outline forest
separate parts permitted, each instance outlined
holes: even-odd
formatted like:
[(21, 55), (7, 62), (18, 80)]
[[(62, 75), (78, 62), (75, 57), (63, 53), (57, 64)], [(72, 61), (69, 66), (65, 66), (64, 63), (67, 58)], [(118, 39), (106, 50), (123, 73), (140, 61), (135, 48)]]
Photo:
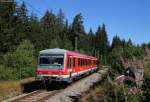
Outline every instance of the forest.
[[(129, 40), (121, 39), (117, 34), (113, 38), (112, 44), (108, 40), (107, 28), (106, 30), (105, 24), (100, 24), (98, 27), (96, 32), (92, 32), (92, 28), (87, 32), (85, 31), (83, 23), (84, 23), (83, 18), (84, 18), (81, 13), (75, 15), (72, 23), (68, 23), (68, 21), (65, 17), (65, 15), (62, 9), (59, 10), (57, 14), (55, 14), (50, 10), (45, 11), (45, 14), (39, 19), (34, 12), (28, 16), (28, 12), (25, 2), (19, 5), (15, 2), (0, 2), (0, 74), (0, 80), (14, 80), (31, 76), (34, 76), (34, 68), (36, 65), (38, 53), (41, 50), (51, 48), (61, 48), (79, 52), (99, 58), (101, 64), (111, 65), (114, 69), (115, 68), (120, 74), (124, 69), (121, 63), (121, 58), (127, 58), (131, 59), (134, 57), (142, 58), (144, 53), (144, 48), (146, 47), (150, 48), (150, 43), (147, 44), (137, 45), (132, 42), (130, 38)], [(77, 47), (75, 47), (75, 43), (77, 43)]]
[[(92, 28), (87, 32), (85, 31), (84, 24), (84, 18), (81, 13), (75, 15), (71, 23), (65, 18), (65, 14), (61, 8), (56, 14), (51, 10), (46, 10), (44, 14), (41, 18), (37, 17), (34, 12), (29, 15), (29, 13), (25, 3), (19, 4), (12, 0), (12, 2), (0, 2), (0, 81), (9, 80), (16, 80), (34, 76), (35, 74), (35, 67), (37, 63), (37, 59), (39, 51), (44, 49), (55, 48), (60, 48), (78, 52), (88, 55), (97, 57), (101, 65), (109, 65), (115, 73), (123, 74), (125, 68), (123, 60), (131, 60), (136, 59), (141, 60), (145, 59), (145, 55), (146, 49), (150, 49), (150, 43), (144, 43), (140, 45), (136, 44), (130, 39), (126, 40), (120, 38), (117, 34), (113, 38), (112, 42), (109, 41), (108, 38), (107, 28), (106, 28), (105, 24), (99, 24), (96, 31), (97, 32), (93, 32)], [(145, 80), (143, 87), (145, 98), (146, 96), (149, 101), (148, 97), (149, 93), (149, 86), (146, 86), (150, 83), (149, 75), (150, 70), (149, 65), (144, 76)]]
[[(89, 55), (97, 57), (102, 65), (110, 65), (113, 70), (117, 73), (122, 74), (124, 70), (124, 66), (122, 60), (125, 59), (144, 59), (145, 55), (145, 49), (150, 49), (150, 42), (139, 45), (134, 43), (131, 39), (126, 40), (120, 38), (117, 34), (113, 38), (112, 43), (108, 39), (108, 35), (107, 30), (105, 24), (100, 24), (97, 28), (96, 32), (93, 32), (92, 28), (87, 32), (85, 31), (84, 26), (84, 18), (81, 13), (75, 15), (73, 19), (72, 23), (68, 23), (68, 21), (62, 9), (61, 8), (56, 15), (52, 10), (46, 10), (44, 15), (41, 18), (37, 17), (35, 13), (28, 15), (28, 10), (25, 3), (19, 5), (13, 0), (10, 2), (0, 2), (0, 80), (15, 80), (22, 79), (28, 77), (34, 76), (35, 67), (37, 63), (38, 52), (43, 49), (56, 48), (60, 48), (78, 52)], [(149, 80), (145, 83), (148, 85)], [(149, 74), (146, 75), (149, 77)]]
[[(25, 3), (23, 2), (20, 6), (15, 2), (0, 2), (0, 46), (0, 67), (1, 71), (0, 78), (1, 80), (16, 79), (23, 78), (34, 75), (34, 70), (33, 68), (36, 64), (36, 59), (40, 50), (51, 48), (56, 48), (56, 47), (70, 50), (75, 51), (75, 50), (81, 53), (94, 56), (100, 59), (101, 64), (109, 64), (115, 67), (117, 71), (121, 72), (123, 69), (121, 65), (119, 57), (132, 58), (133, 56), (141, 58), (144, 53), (144, 46), (150, 47), (150, 43), (146, 44), (139, 45), (135, 45), (130, 38), (127, 42), (125, 39), (121, 39), (116, 35), (113, 39), (111, 45), (108, 40), (108, 36), (106, 28), (104, 24), (99, 25), (96, 32), (92, 32), (92, 28), (87, 32), (85, 31), (83, 23), (84, 23), (82, 14), (80, 13), (73, 18), (73, 22), (69, 24), (62, 9), (59, 10), (57, 14), (53, 14), (52, 10), (47, 10), (43, 16), (39, 19), (34, 12), (28, 16), (28, 11)], [(77, 38), (77, 48), (75, 48), (75, 42)], [(22, 74), (20, 77), (18, 70), (21, 70)], [(113, 61), (110, 59), (114, 59)]]

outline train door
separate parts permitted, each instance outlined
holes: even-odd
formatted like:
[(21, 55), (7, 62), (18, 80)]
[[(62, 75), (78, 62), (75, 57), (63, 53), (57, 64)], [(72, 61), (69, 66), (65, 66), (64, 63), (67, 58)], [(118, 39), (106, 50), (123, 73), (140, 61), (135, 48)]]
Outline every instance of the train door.
[(82, 62), (81, 64), (81, 58), (78, 58), (78, 71), (82, 70), (81, 69)]
[(77, 59), (75, 60), (76, 64), (75, 69), (77, 75), (79, 71), (79, 58), (75, 58)]
[(72, 69), (73, 63), (72, 65), (73, 59), (73, 57), (72, 56), (68, 56), (68, 73), (70, 78), (72, 78)]
[(75, 73), (76, 71), (76, 58), (74, 56), (72, 62), (73, 60), (72, 64), (73, 63), (72, 69), (72, 73)]

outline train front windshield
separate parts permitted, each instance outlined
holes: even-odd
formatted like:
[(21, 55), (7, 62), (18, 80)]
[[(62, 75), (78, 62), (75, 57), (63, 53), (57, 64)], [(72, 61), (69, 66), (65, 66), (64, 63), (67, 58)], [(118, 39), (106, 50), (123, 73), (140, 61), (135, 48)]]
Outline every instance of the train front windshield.
[(62, 70), (63, 69), (64, 61), (64, 56), (62, 55), (40, 55), (39, 60), (40, 69), (49, 69), (60, 70), (61, 69)]

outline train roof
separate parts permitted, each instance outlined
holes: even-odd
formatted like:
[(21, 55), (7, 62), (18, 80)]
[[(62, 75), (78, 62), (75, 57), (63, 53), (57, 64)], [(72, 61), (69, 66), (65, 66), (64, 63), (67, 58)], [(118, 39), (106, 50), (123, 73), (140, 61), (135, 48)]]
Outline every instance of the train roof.
[(47, 49), (40, 51), (40, 54), (65, 54), (66, 52), (71, 55), (75, 55), (80, 56), (88, 57), (92, 58), (97, 59), (97, 58), (90, 56), (89, 56), (75, 52), (74, 52), (67, 50), (58, 48), (54, 48), (52, 49)]
[(67, 50), (58, 48), (54, 48), (52, 49), (47, 49), (40, 51), (40, 54), (46, 54), (44, 53), (49, 54), (63, 54), (67, 52)]

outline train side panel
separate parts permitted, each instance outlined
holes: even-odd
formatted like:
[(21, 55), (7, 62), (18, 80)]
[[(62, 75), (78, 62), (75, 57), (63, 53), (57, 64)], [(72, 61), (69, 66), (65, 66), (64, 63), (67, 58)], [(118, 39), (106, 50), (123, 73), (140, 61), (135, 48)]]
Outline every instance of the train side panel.
[[(70, 77), (75, 78), (79, 77), (84, 74), (86, 74), (90, 72), (92, 72), (97, 69), (97, 67), (96, 63), (97, 59), (95, 57), (95, 59), (90, 57), (84, 56), (79, 55), (74, 53), (67, 53), (67, 59), (69, 59), (65, 61), (67, 61), (67, 68), (68, 72), (67, 70), (68, 73), (67, 73)], [(70, 59), (71, 61), (69, 61)], [(71, 62), (71, 64), (69, 63)]]

